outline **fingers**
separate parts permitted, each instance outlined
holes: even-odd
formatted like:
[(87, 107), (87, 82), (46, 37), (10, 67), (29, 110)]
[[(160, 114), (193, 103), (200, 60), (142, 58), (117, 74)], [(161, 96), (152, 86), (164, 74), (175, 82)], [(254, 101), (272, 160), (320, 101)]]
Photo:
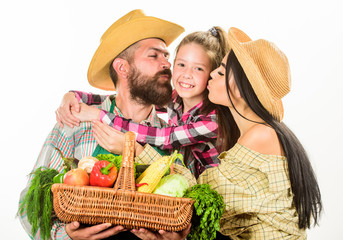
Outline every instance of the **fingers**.
[(119, 133), (121, 133), (121, 132), (108, 125), (97, 120), (93, 120), (95, 121), (92, 121), (92, 124), (97, 127), (97, 129), (101, 130), (104, 133), (108, 135)]
[(105, 223), (88, 227), (80, 228), (80, 223), (76, 222), (73, 222), (66, 225), (66, 231), (70, 238), (75, 239), (101, 239), (106, 238), (119, 233), (119, 232), (126, 231), (123, 226), (117, 226), (110, 228), (113, 225), (109, 223)]
[(75, 231), (76, 230), (80, 227), (80, 223), (75, 221), (76, 222), (72, 222), (66, 225), (66, 229), (67, 228), (71, 231)]
[(63, 123), (72, 128), (74, 126), (79, 126), (79, 124), (80, 120), (73, 115), (71, 113), (71, 109), (66, 109), (62, 107), (59, 107), (56, 111), (56, 119), (58, 116), (59, 121)]
[(73, 239), (75, 239), (77, 236), (78, 235), (77, 232), (81, 230), (78, 230), (80, 226), (80, 223), (78, 222), (73, 222), (66, 224), (66, 225), (65, 229), (67, 234)]
[(79, 112), (80, 107), (77, 98), (76, 98), (74, 93), (69, 92), (65, 94), (62, 100), (61, 104), (56, 111), (56, 118), (58, 118), (58, 121), (61, 127), (61, 123), (63, 123), (70, 127), (77, 126), (79, 125), (80, 120), (74, 116), (72, 115), (71, 110), (74, 109), (78, 109)]
[(102, 239), (107, 238), (109, 237), (117, 234), (124, 231), (127, 231), (127, 229), (126, 229), (122, 226), (118, 225), (108, 229), (100, 231), (100, 232), (94, 235), (94, 239)]
[(57, 109), (55, 112), (56, 118), (56, 120), (60, 127), (63, 128), (63, 123), (58, 115)]
[(124, 141), (125, 137), (124, 133), (121, 132), (99, 121), (92, 121), (92, 124), (93, 134), (98, 143), (104, 148), (109, 151), (116, 154), (122, 154)]
[(93, 135), (97, 143), (102, 147), (108, 151), (110, 151), (109, 147), (107, 143), (104, 139), (104, 138), (100, 136), (94, 131), (93, 133), (94, 133)]
[[(100, 145), (102, 145), (108, 146), (109, 135), (104, 131), (103, 130), (98, 124), (93, 124), (92, 122), (92, 130), (94, 134), (94, 136), (97, 141)], [(105, 146), (101, 146), (103, 147)]]
[(156, 234), (147, 230), (147, 229), (142, 228), (138, 230), (136, 229), (132, 229), (131, 232), (135, 235), (143, 240), (156, 240), (160, 239)]
[(76, 97), (72, 98), (70, 105), (70, 108), (77, 112), (80, 112), (80, 105)]
[(183, 231), (179, 232), (168, 232), (164, 230), (159, 230), (158, 232), (162, 238), (162, 239), (167, 240), (181, 240), (185, 239), (190, 232), (191, 226), (191, 224), (189, 224)]

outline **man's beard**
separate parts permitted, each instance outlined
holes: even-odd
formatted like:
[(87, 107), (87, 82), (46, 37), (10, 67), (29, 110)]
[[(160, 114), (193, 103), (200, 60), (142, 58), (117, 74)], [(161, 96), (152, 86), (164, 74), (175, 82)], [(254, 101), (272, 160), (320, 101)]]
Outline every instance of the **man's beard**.
[[(163, 106), (170, 102), (172, 97), (172, 87), (170, 82), (171, 74), (171, 69), (166, 69), (157, 73), (153, 76), (144, 75), (134, 66), (132, 66), (128, 78), (131, 97), (132, 99), (141, 104), (146, 105), (155, 104), (153, 105)], [(160, 82), (159, 77), (162, 75), (169, 75), (169, 81)]]

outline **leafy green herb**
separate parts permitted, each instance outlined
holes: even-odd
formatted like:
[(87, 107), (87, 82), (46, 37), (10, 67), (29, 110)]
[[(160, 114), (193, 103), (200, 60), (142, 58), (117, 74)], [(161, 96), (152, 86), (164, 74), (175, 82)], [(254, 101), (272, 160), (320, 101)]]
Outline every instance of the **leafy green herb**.
[(51, 187), (53, 183), (53, 178), (59, 173), (57, 170), (44, 167), (40, 167), (32, 173), (33, 177), (28, 191), (20, 203), (19, 208), (19, 213), (22, 214), (26, 211), (28, 221), (32, 227), (31, 231), (34, 236), (40, 228), (40, 235), (43, 240), (50, 238), (50, 232), (52, 227), (52, 223), (51, 219), (53, 208), (53, 199), (51, 191)]
[(211, 240), (216, 238), (216, 232), (219, 231), (220, 227), (219, 221), (224, 211), (225, 206), (222, 195), (220, 195), (214, 190), (210, 188), (210, 185), (206, 184), (197, 184), (191, 188), (186, 191), (184, 197), (191, 198), (195, 200), (194, 207), (195, 210), (192, 219), (192, 226), (190, 234), (187, 237), (187, 239), (196, 240)]

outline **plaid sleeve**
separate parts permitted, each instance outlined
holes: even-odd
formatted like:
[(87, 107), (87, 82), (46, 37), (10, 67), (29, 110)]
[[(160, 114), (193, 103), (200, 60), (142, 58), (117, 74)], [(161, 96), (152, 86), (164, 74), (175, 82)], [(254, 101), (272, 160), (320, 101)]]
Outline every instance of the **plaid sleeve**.
[[(221, 164), (217, 167), (207, 169), (201, 174), (197, 180), (199, 184), (207, 183), (222, 196), (225, 203), (225, 209), (220, 222), (220, 232), (225, 235), (229, 235), (233, 240), (240, 239), (306, 239), (306, 231), (298, 228), (298, 220), (288, 179), (285, 167), (285, 158), (272, 155), (262, 155), (247, 149), (240, 145), (236, 145), (227, 152), (223, 152), (220, 156)], [(273, 187), (276, 183), (277, 187)]]
[(139, 155), (135, 157), (135, 162), (143, 164), (151, 164), (155, 161), (162, 157), (153, 147), (148, 144), (147, 143), (144, 147), (143, 151)]
[[(60, 128), (57, 124), (50, 133), (47, 138), (43, 146), (36, 162), (32, 171), (34, 171), (38, 168), (42, 166), (55, 169), (62, 173), (63, 167), (63, 161), (59, 153), (54, 147), (58, 148), (62, 151), (63, 155), (67, 157), (72, 156), (74, 148), (74, 138), (69, 136), (65, 130), (65, 128)], [(54, 239), (70, 239), (65, 231), (64, 224), (56, 220), (53, 224), (51, 232), (51, 237)], [(26, 212), (22, 213), (24, 214), (19, 214), (20, 221), (23, 227), (28, 234), (32, 239), (40, 239), (40, 232), (39, 229), (37, 233), (34, 237), (31, 232), (31, 226), (27, 218)], [(19, 203), (21, 202), (26, 193), (30, 186), (32, 179), (30, 176), (26, 187), (21, 193)]]
[(127, 131), (132, 131), (137, 133), (136, 141), (143, 143), (147, 143), (158, 147), (162, 149), (172, 149), (177, 147), (190, 145), (198, 143), (208, 142), (209, 140), (217, 137), (217, 124), (215, 120), (215, 116), (211, 115), (205, 116), (201, 115), (197, 117), (196, 122), (191, 122), (188, 124), (181, 126), (172, 126), (161, 128), (154, 127), (150, 126), (146, 126), (141, 124), (136, 123), (130, 119), (126, 119), (111, 113), (103, 111), (106, 114), (101, 114), (102, 118), (101, 121), (111, 126), (120, 131), (123, 129)]
[(90, 93), (88, 93), (80, 91), (75, 91), (73, 90), (69, 92), (74, 92), (76, 97), (79, 101), (80, 102), (82, 102), (88, 105), (99, 105), (103, 103), (108, 96), (109, 95), (101, 95)]

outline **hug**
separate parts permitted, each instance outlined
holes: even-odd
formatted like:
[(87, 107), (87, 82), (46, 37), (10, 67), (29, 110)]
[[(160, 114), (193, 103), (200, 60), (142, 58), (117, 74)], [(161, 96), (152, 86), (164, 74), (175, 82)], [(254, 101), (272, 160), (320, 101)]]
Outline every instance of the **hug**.
[[(96, 88), (113, 92), (107, 95), (101, 95), (72, 90), (64, 95), (61, 105), (56, 112), (57, 123), (48, 136), (34, 166), (34, 170), (42, 166), (62, 171), (64, 162), (56, 148), (60, 149), (64, 156), (78, 158), (108, 154), (121, 155), (123, 151), (124, 133), (130, 131), (136, 134), (134, 150), (136, 163), (151, 164), (164, 155), (170, 155), (175, 149), (183, 155), (183, 161), (175, 160), (189, 182), (208, 185), (222, 196), (225, 205), (216, 239), (306, 239), (306, 229), (318, 224), (322, 206), (320, 190), (310, 161), (301, 143), (283, 121), (284, 112), (282, 98), (290, 92), (291, 82), (290, 67), (286, 55), (273, 43), (263, 39), (253, 40), (241, 30), (231, 26), (228, 32), (217, 26), (212, 27), (208, 30), (194, 32), (185, 36), (177, 46), (174, 60), (169, 59), (170, 54), (167, 47), (185, 30), (177, 24), (145, 15), (141, 10), (134, 10), (113, 23), (102, 36), (99, 46), (90, 63), (87, 76), (90, 84)], [(153, 231), (144, 228), (128, 230), (121, 226), (114, 226), (106, 223), (90, 226), (86, 226), (78, 222), (64, 223), (57, 218), (52, 218), (51, 239), (186, 239), (191, 230), (191, 225), (179, 232)], [(32, 239), (40, 239), (40, 230), (33, 234), (25, 212), (20, 214), (21, 223)], [(33, 178), (30, 178), (27, 186), (21, 194), (21, 200), (27, 192)], [(159, 117), (162, 112), (167, 112), (167, 121)]]

